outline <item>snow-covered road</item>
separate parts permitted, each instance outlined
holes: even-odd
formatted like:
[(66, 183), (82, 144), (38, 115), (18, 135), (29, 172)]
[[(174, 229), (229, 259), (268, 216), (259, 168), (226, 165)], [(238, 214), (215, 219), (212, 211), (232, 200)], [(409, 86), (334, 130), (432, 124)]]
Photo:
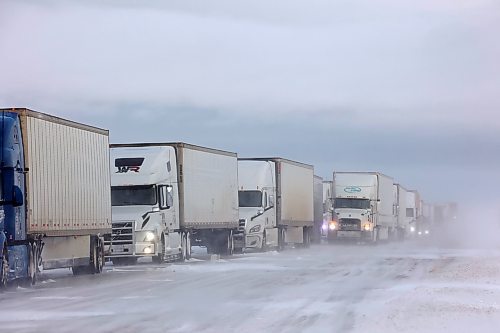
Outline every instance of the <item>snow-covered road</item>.
[(66, 270), (45, 272), (42, 280), (35, 288), (11, 290), (0, 295), (0, 331), (33, 332), (303, 332), (498, 332), (500, 325), (500, 251), (455, 250), (420, 247), (413, 243), (398, 243), (375, 246), (337, 245), (322, 244), (306, 249), (290, 249), (281, 253), (274, 252), (246, 254), (216, 261), (201, 253), (188, 263), (157, 265), (142, 263), (134, 266), (114, 267), (110, 265), (102, 275), (74, 277)]

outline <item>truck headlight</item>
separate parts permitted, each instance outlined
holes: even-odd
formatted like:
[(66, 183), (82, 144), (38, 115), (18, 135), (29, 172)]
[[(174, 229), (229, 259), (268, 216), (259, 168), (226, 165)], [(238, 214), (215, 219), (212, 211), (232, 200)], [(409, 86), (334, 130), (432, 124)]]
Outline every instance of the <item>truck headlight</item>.
[(155, 234), (153, 232), (149, 231), (145, 233), (145, 241), (151, 242), (152, 241), (155, 239)]
[(261, 229), (261, 225), (257, 225), (253, 227), (249, 230), (249, 233), (255, 233), (260, 231)]
[(413, 226), (411, 227), (410, 228), (410, 232), (415, 232), (415, 227)]
[(332, 230), (332, 231), (337, 229), (337, 224), (333, 221), (329, 223), (329, 229)]
[(425, 234), (429, 234), (429, 230), (425, 230)]
[(363, 227), (364, 230), (367, 231), (371, 231), (371, 224), (369, 223), (365, 223)]

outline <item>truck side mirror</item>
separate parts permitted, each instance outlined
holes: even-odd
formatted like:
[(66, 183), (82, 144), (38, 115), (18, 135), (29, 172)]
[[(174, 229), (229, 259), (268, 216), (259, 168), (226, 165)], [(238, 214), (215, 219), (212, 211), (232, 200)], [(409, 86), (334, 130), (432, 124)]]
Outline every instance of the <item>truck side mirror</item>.
[(159, 186), (159, 205), (160, 209), (168, 209), (173, 206), (173, 196), (172, 192), (173, 188), (171, 185), (164, 186), (166, 185), (161, 185), (163, 186)]
[(274, 199), (274, 195), (269, 195), (269, 206), (271, 207), (275, 205)]
[(173, 202), (173, 186), (169, 185), (167, 187), (167, 202), (168, 208), (172, 207), (174, 203)]
[(24, 203), (24, 197), (23, 193), (19, 187), (14, 185), (13, 188), (12, 200), (12, 204), (14, 207), (18, 207), (23, 205)]

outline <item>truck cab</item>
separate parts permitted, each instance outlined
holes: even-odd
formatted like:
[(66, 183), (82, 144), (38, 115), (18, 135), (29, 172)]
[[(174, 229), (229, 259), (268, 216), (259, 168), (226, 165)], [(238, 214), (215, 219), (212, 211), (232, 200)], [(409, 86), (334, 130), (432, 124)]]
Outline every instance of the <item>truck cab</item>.
[(112, 229), (111, 237), (106, 240), (107, 247), (106, 252), (115, 264), (124, 262), (133, 263), (140, 257), (152, 257), (154, 262), (162, 262), (168, 259), (179, 259), (184, 260), (187, 256), (189, 237), (180, 233), (178, 212), (179, 208), (178, 198), (175, 194), (178, 190), (176, 154), (174, 148), (169, 146), (155, 147), (115, 147), (111, 146), (111, 165)]
[(238, 163), (239, 192), (238, 190), (239, 204), (240, 230), (244, 233), (245, 245), (246, 248), (257, 249), (263, 250), (267, 247), (278, 247), (278, 233), (276, 221), (276, 210), (275, 199), (276, 195), (275, 174), (275, 162), (269, 161), (262, 161), (240, 160)]
[(396, 223), (393, 213), (393, 179), (380, 173), (370, 172), (335, 172), (333, 176), (335, 196), (333, 207), (333, 220), (329, 226), (328, 239), (331, 241), (338, 239), (346, 239), (368, 241), (373, 241), (384, 240), (388, 239), (391, 229), (395, 227)]
[(370, 199), (366, 198), (349, 198), (337, 197), (334, 202), (333, 211), (334, 211), (332, 223), (330, 222), (328, 235), (327, 237), (331, 240), (341, 238), (368, 239), (369, 240), (373, 238), (374, 221), (373, 214), (373, 206)]
[(5, 287), (8, 281), (19, 279), (27, 279), (34, 283), (35, 273), (35, 257), (39, 254), (37, 250), (35, 254), (32, 250), (35, 244), (28, 240), (26, 227), (25, 190), (25, 175), (23, 146), (19, 116), (15, 113), (2, 111), (0, 121), (0, 147), (1, 151), (0, 184), (0, 248), (2, 252), (0, 280), (0, 287)]

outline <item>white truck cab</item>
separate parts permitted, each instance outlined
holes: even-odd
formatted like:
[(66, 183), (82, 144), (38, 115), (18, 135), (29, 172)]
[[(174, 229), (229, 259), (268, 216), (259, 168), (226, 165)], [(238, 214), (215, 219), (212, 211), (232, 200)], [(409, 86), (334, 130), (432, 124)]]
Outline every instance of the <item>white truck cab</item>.
[(266, 248), (275, 247), (282, 250), (286, 244), (293, 244), (297, 246), (308, 246), (311, 241), (314, 223), (314, 170), (312, 166), (277, 157), (268, 158), (238, 158), (238, 176), (240, 227), (244, 229), (246, 248), (265, 250)]
[(183, 259), (183, 241), (187, 242), (186, 236), (179, 232), (179, 221), (177, 217), (178, 205), (178, 197), (172, 194), (177, 192), (177, 174), (174, 148), (169, 146), (159, 146), (157, 147), (127, 147), (111, 148), (111, 159), (112, 233), (109, 255), (115, 263), (126, 257), (133, 261), (140, 257), (152, 257), (154, 261), (161, 262), (170, 257)]
[(393, 213), (393, 179), (380, 173), (360, 172), (335, 172), (333, 178), (335, 194), (333, 217), (334, 221), (330, 222), (328, 237), (330, 241), (337, 239), (349, 239), (371, 241), (385, 240), (389, 239), (389, 235), (397, 225)]
[(276, 210), (275, 199), (276, 195), (275, 172), (275, 161), (258, 161), (246, 160), (238, 162), (239, 192), (239, 206), (240, 226), (244, 228), (245, 238), (245, 246), (248, 248), (255, 248), (262, 249), (268, 247), (278, 247), (278, 231), (276, 221)]

